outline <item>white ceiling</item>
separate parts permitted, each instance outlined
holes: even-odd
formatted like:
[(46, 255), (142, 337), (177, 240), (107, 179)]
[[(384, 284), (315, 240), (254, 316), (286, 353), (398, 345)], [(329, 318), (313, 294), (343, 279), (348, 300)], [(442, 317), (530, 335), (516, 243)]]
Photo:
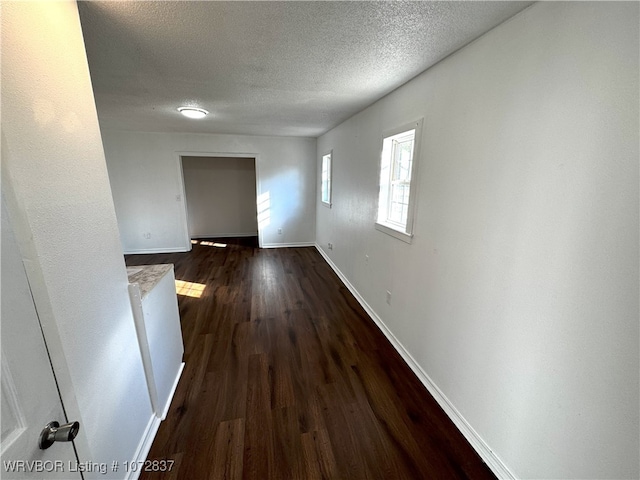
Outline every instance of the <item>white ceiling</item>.
[[(149, 131), (301, 136), (319, 136), (482, 34), (528, 6), (532, 2), (353, 2), (349, 1), (317, 2), (120, 1), (78, 2), (100, 123), (103, 128)], [(175, 110), (182, 105), (199, 106), (211, 113), (204, 120), (188, 120)]]

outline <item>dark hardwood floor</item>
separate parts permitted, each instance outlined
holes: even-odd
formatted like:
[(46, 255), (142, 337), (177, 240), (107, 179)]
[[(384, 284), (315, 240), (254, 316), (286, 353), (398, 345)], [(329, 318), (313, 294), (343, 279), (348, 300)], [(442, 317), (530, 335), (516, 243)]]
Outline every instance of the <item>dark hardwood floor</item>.
[(404, 479), (495, 478), (325, 261), (314, 248), (257, 249), (253, 239), (209, 239), (226, 247), (196, 244), (189, 253), (126, 256), (127, 265), (174, 263), (176, 279), (206, 285), (201, 298), (179, 296), (186, 365), (166, 420), (162, 423), (147, 459), (174, 459), (173, 471), (162, 473), (143, 472), (140, 479), (323, 479)]

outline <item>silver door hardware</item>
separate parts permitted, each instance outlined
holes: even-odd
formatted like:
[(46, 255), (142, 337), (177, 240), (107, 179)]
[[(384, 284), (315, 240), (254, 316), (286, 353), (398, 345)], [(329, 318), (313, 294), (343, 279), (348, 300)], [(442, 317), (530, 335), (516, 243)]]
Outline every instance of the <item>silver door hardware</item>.
[(60, 426), (59, 422), (53, 421), (46, 425), (40, 435), (39, 442), (39, 448), (43, 450), (48, 448), (56, 442), (64, 442), (73, 441), (79, 432), (80, 425), (77, 421)]

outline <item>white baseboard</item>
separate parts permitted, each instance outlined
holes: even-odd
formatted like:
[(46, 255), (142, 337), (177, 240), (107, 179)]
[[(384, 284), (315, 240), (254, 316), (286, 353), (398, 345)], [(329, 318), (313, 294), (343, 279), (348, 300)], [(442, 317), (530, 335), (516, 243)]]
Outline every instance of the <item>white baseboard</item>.
[(171, 390), (160, 419), (165, 420), (173, 398), (179, 382), (181, 376), (185, 366), (185, 362), (182, 362), (180, 366), (173, 384)]
[(204, 235), (194, 235), (190, 237), (193, 239), (219, 238), (238, 237), (257, 237), (259, 232), (253, 232), (251, 233), (219, 233)]
[[(132, 459), (131, 464), (141, 466), (147, 457), (160, 425), (161, 421), (155, 414), (152, 414), (144, 433), (139, 444), (133, 459)], [(125, 480), (137, 480), (140, 475), (142, 468), (137, 468), (135, 469), (129, 469), (125, 478)]]
[(299, 242), (297, 243), (276, 243), (264, 244), (260, 247), (263, 248), (278, 248), (299, 247), (311, 247), (316, 246), (315, 242)]
[(179, 253), (186, 252), (190, 251), (190, 248), (180, 247), (172, 247), (170, 248), (159, 248), (139, 249), (129, 250), (122, 252), (126, 255), (141, 254), (168, 253)]
[(498, 478), (513, 480), (517, 478), (472, 427), (452, 403), (427, 374), (389, 329), (382, 320), (370, 306), (320, 246), (316, 242), (315, 247), (344, 284), (357, 300), (418, 378), (423, 384), (475, 450)]
[[(146, 460), (158, 430), (161, 423), (166, 417), (178, 384), (180, 378), (184, 369), (185, 363), (182, 362), (176, 377), (170, 394), (161, 417), (159, 417), (154, 413), (151, 417), (139, 444), (131, 464), (142, 466), (140, 465)], [(134, 471), (130, 468), (124, 480), (137, 480), (143, 468), (139, 468)]]

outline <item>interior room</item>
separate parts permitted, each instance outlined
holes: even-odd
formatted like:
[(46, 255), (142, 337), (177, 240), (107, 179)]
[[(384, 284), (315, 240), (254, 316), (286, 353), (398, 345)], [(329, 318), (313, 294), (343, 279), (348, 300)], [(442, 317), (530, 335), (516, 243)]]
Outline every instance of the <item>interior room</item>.
[(235, 157), (195, 157), (183, 156), (181, 158), (190, 238), (235, 237), (257, 237), (258, 229), (255, 158)]
[[(1, 2), (2, 310), (2, 478), (420, 478), (631, 479), (640, 477), (640, 303), (639, 299), (640, 9), (639, 2), (136, 2)], [(150, 293), (143, 288), (149, 277), (159, 286)]]

